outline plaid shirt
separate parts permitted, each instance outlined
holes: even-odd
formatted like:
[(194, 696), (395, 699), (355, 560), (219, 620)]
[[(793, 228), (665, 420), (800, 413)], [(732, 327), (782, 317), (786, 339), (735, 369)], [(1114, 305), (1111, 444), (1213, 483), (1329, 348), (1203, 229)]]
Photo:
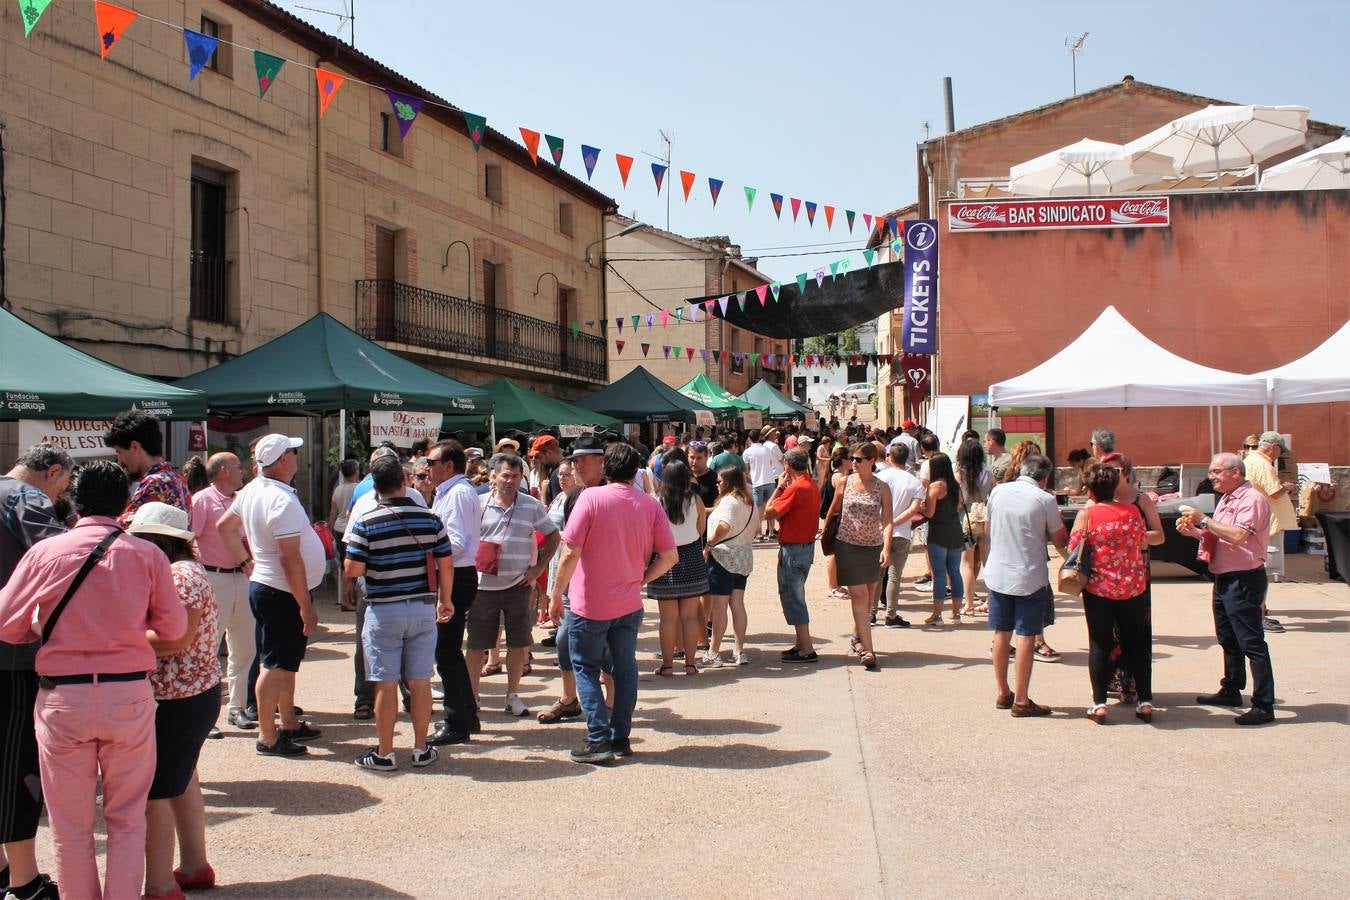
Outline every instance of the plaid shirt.
[(124, 526), (129, 525), (136, 511), (146, 503), (156, 501), (165, 503), (191, 513), (191, 494), (185, 481), (170, 464), (161, 462), (150, 467), (137, 485), (119, 521)]

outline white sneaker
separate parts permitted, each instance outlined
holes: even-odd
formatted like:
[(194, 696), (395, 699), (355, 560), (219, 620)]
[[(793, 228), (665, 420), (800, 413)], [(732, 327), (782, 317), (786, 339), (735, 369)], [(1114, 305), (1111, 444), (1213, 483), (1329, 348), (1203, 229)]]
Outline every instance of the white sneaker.
[(445, 696), (443, 688), (438, 685), (433, 685), (431, 689), (431, 693), (433, 701), (443, 701)]
[(518, 717), (524, 717), (530, 712), (517, 693), (511, 693), (508, 697), (504, 711), (508, 714)]
[(744, 666), (749, 664), (749, 659), (748, 655), (745, 651), (741, 651), (736, 654), (736, 664), (739, 666)]
[(716, 668), (724, 666), (724, 662), (720, 654), (714, 655), (708, 652), (700, 661), (701, 666), (705, 668)]
[(412, 750), (412, 765), (415, 767), (424, 767), (429, 766), (435, 762), (438, 758), (438, 751), (433, 747), (428, 744), (421, 748)]

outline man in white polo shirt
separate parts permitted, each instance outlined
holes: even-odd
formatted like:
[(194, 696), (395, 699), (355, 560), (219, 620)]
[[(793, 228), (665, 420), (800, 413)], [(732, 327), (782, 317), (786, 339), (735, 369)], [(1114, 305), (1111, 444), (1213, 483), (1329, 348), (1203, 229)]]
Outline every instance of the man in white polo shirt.
[[(298, 451), (304, 440), (271, 433), (258, 441), (253, 455), (260, 474), (248, 488), (237, 493), (229, 510), (220, 519), (218, 529), (221, 539), (241, 566), (250, 559), (239, 538), (245, 533), (253, 553), (249, 601), (257, 623), (258, 651), (262, 668), (256, 686), (260, 739), (255, 748), (260, 755), (300, 756), (308, 751), (299, 741), (316, 739), (321, 732), (296, 718), (294, 709), (295, 677), (306, 650), (307, 639), (317, 625), (317, 615), (309, 592), (321, 582), (325, 567), (325, 552), (291, 483), (298, 469)], [(280, 714), (281, 726), (278, 731), (273, 714)]]
[(912, 518), (923, 505), (925, 491), (918, 479), (908, 471), (909, 453), (908, 445), (896, 439), (888, 447), (889, 466), (875, 470), (875, 475), (890, 487), (893, 508), (891, 512), (892, 528), (892, 547), (885, 581), (886, 627), (903, 628), (911, 625), (899, 614), (899, 595), (904, 566), (908, 556), (912, 534)]

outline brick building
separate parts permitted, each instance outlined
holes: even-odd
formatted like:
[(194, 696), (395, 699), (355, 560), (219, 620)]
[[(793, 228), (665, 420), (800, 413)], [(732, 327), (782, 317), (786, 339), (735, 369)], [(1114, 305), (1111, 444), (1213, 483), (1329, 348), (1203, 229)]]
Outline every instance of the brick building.
[[(610, 217), (610, 233), (614, 235), (607, 243), (608, 354), (611, 377), (616, 380), (641, 364), (668, 385), (679, 388), (698, 374), (704, 374), (735, 395), (743, 392), (763, 377), (785, 394), (791, 392), (789, 340), (769, 338), (735, 326), (700, 309), (695, 322), (690, 320), (686, 300), (695, 297), (727, 295), (769, 283), (772, 279), (755, 269), (755, 260), (740, 257), (740, 248), (725, 237), (687, 238), (617, 215)], [(672, 315), (663, 328), (658, 311), (685, 306), (683, 320)], [(641, 315), (639, 332), (632, 333), (630, 316)], [(735, 354), (760, 354), (757, 363), (747, 356), (738, 363)], [(626, 340), (623, 353), (616, 352), (615, 338)], [(615, 329), (615, 318), (625, 319), (622, 334)], [(666, 356), (663, 347), (680, 348), (680, 353)], [(645, 359), (640, 346), (643, 341), (652, 345)], [(656, 315), (650, 330), (645, 323), (648, 313)], [(714, 357), (713, 349), (720, 351), (720, 360)], [(691, 358), (685, 348), (695, 348)], [(705, 360), (699, 350), (709, 350)]]
[[(0, 121), (4, 143), (4, 299), (18, 315), (61, 340), (139, 373), (173, 379), (248, 350), (322, 311), (389, 347), (459, 379), (478, 383), (503, 373), (561, 397), (574, 397), (608, 381), (602, 339), (572, 334), (570, 323), (603, 317), (601, 271), (586, 262), (587, 247), (601, 247), (611, 200), (490, 128), (476, 153), (462, 113), (397, 73), (264, 0), (173, 0), (155, 7), (154, 16), (223, 38), (209, 66), (190, 82), (182, 33), (149, 20), (135, 21), (104, 60), (100, 60), (92, 4), (52, 4), (27, 40), (14, 3), (0, 11)], [(248, 47), (348, 76), (320, 121), (314, 74), (288, 62), (261, 101), (251, 52)], [(383, 87), (429, 99), (405, 140), (401, 140)]]

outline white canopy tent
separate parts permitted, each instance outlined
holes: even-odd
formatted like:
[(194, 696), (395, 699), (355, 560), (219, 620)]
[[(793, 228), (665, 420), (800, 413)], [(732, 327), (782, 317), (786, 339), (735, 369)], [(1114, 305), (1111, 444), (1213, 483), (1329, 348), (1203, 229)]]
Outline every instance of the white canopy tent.
[(1344, 401), (1350, 400), (1350, 321), (1347, 321), (1323, 343), (1304, 356), (1285, 365), (1258, 373), (1254, 377), (1269, 380), (1269, 399), (1274, 409), (1274, 426), (1278, 429), (1278, 407), (1282, 404), (1288, 405)]

